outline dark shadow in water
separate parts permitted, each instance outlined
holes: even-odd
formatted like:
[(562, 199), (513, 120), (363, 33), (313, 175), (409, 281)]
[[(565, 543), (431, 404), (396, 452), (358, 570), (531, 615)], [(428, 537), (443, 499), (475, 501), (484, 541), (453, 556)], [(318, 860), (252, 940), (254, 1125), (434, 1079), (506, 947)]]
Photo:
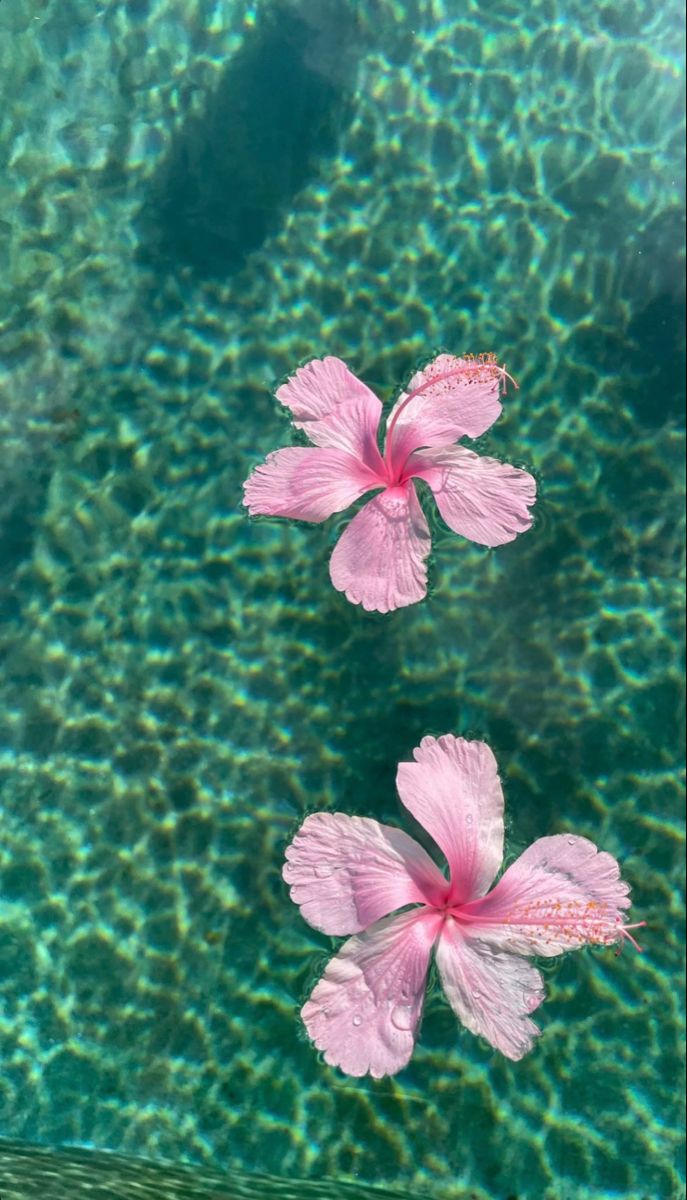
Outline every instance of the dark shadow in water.
[(356, 30), (356, 5), (346, 0), (318, 0), (318, 4), (281, 1), (259, 8), (256, 29), (247, 33), (242, 48), (228, 63), (217, 89), (208, 96), (203, 114), (188, 117), (175, 137), (168, 158), (161, 167), (141, 217), (145, 259), (189, 268), (200, 277), (225, 277), (235, 271), (278, 224), (294, 196), (317, 171), (320, 159), (336, 150), (341, 126), (348, 118), (359, 39)]
[(15, 589), (15, 572), (20, 563), (28, 557), (32, 550), (36, 523), (38, 516), (37, 506), (31, 500), (37, 495), (42, 498), (46, 482), (41, 478), (32, 491), (31, 497), (25, 494), (16, 495), (0, 506), (0, 624), (15, 617), (19, 612)]
[(659, 427), (671, 420), (680, 423), (684, 422), (685, 402), (685, 306), (683, 298), (664, 294), (653, 299), (632, 319), (628, 331), (632, 343), (631, 363), (644, 378), (644, 386), (637, 389), (629, 399), (639, 421), (650, 427)]

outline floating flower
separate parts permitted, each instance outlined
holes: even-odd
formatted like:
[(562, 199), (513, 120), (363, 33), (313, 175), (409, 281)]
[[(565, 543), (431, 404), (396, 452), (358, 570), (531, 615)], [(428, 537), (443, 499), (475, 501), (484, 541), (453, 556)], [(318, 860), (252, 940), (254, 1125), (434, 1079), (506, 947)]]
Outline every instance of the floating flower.
[(398, 766), (397, 785), (402, 803), (431, 836), (449, 863), (448, 880), (426, 851), (406, 833), (371, 819), (324, 812), (309, 815), (287, 850), (283, 876), (307, 923), (329, 935), (353, 934), (330, 963), (301, 1011), (307, 1032), (328, 1063), (353, 1076), (394, 1074), (409, 1062), (416, 1039), (432, 949), (447, 999), (462, 1023), (509, 1058), (517, 1061), (530, 1050), (539, 1030), (530, 1015), (544, 999), (543, 978), (524, 956), (554, 956), (587, 944), (610, 945), (626, 938), (637, 946), (622, 916), (631, 903), (616, 860), (583, 837), (567, 834), (539, 838), (506, 870), (492, 891), (488, 891), (503, 859), (503, 796), (494, 756), (486, 743), (447, 736), (424, 738), (414, 757)]
[(244, 503), (252, 514), (288, 517), (317, 523), (346, 508), (369, 491), (381, 489), (352, 519), (331, 555), (330, 574), (334, 587), (367, 610), (386, 612), (420, 601), (426, 594), (430, 532), (412, 480), (425, 480), (433, 493), (440, 513), (450, 529), (481, 545), (496, 546), (510, 541), (531, 526), (530, 506), (535, 502), (536, 483), (529, 473), (454, 444), (460, 437), (478, 438), (501, 414), (500, 393), (509, 377), (492, 356), (462, 357), (441, 354), (413, 377), (388, 416), (383, 454), (377, 441), (382, 412), (381, 401), (336, 357), (312, 360), (276, 391), (277, 399), (292, 411), (295, 427), (304, 430), (315, 446), (279, 449), (268, 456), (244, 484)]

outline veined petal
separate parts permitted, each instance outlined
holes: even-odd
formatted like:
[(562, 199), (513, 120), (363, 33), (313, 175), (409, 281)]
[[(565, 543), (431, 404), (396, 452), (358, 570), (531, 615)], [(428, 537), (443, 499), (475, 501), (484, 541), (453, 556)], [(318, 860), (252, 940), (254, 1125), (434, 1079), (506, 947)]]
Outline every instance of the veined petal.
[(540, 1031), (529, 1015), (544, 999), (543, 981), (539, 972), (524, 959), (516, 955), (504, 953), (466, 932), (449, 916), (443, 925), (436, 949), (436, 962), (444, 990), (451, 1006), (465, 1027), (488, 1042), (507, 1057), (517, 1061), (528, 1052)]
[(277, 399), (292, 410), (295, 425), (304, 430), (312, 442), (318, 446), (342, 449), (352, 454), (372, 469), (383, 475), (383, 465), (377, 442), (377, 435), (382, 409), (381, 402), (369, 388), (353, 374), (340, 359), (330, 356), (323, 359), (315, 359), (299, 369), (276, 393)]
[(370, 392), (369, 397), (355, 396), (340, 405), (325, 417), (305, 422), (293, 422), (305, 431), (310, 440), (317, 446), (337, 448), (353, 455), (376, 476), (376, 486), (385, 486), (387, 478), (384, 463), (377, 444), (377, 433), (381, 411), (381, 404)]
[(486, 743), (458, 738), (448, 734), (439, 738), (425, 737), (413, 753), (415, 761), (399, 763), (396, 780), (399, 795), (404, 805), (433, 838), (446, 857), (451, 873), (451, 903), (460, 904), (484, 894), (500, 866), (503, 858), (503, 795), (494, 755)]
[(293, 518), (314, 522), (321, 522), (335, 512), (343, 510), (367, 491), (379, 485), (372, 472), (352, 456), (340, 450), (302, 447), (280, 449), (269, 455), (264, 463), (257, 467), (244, 485), (244, 504), (252, 515), (258, 514)]
[(601, 851), (588, 839), (570, 834), (549, 836), (537, 840), (509, 867), (490, 894), (466, 906), (456, 914), (458, 921), (469, 924), (471, 931), (495, 945), (516, 953), (531, 955), (554, 956), (588, 943), (613, 944), (623, 936), (623, 913), (630, 906), (629, 887), (621, 878), (619, 865), (611, 855)]
[(505, 371), (489, 359), (483, 361), (441, 354), (411, 379), (406, 391), (400, 395), (389, 416), (387, 423), (390, 456), (395, 464), (402, 466), (409, 454), (421, 447), (448, 445), (463, 436), (478, 437), (492, 425), (502, 411), (499, 395), (505, 376)]
[(407, 1064), (413, 1051), (417, 1026), (422, 1012), (426, 978), (431, 950), (442, 920), (441, 915), (429, 910), (415, 910), (379, 921), (364, 933), (348, 940), (335, 958), (331, 960), (301, 1012), (308, 1034), (328, 1063), (353, 1076), (371, 1075), (376, 1078), (395, 1073)]
[(345, 593), (348, 600), (370, 611), (388, 612), (419, 601), (426, 595), (427, 573), (425, 562), (431, 547), (429, 530), (413, 486), (410, 482), (403, 486), (388, 489), (368, 502), (348, 525), (335, 548), (330, 561), (330, 577), (335, 588)]
[(360, 931), (391, 912), (408, 904), (441, 904), (448, 893), (448, 882), (423, 848), (404, 832), (371, 819), (336, 813), (319, 812), (308, 816), (286, 851), (287, 860), (282, 873), (290, 889), (291, 898), (301, 909), (302, 915), (310, 925), (329, 934), (349, 934)]
[(536, 481), (525, 471), (486, 456), (480, 456), (459, 445), (421, 451), (411, 457), (406, 467), (407, 474), (424, 479), (429, 484), (443, 518), (452, 530), (481, 545), (496, 546), (514, 540), (516, 536), (530, 528), (533, 519), (529, 509), (536, 500)]
[(277, 399), (291, 410), (297, 422), (323, 418), (355, 396), (370, 396), (376, 399), (370, 389), (352, 373), (343, 361), (333, 355), (320, 359), (313, 359), (296, 371), (276, 392)]

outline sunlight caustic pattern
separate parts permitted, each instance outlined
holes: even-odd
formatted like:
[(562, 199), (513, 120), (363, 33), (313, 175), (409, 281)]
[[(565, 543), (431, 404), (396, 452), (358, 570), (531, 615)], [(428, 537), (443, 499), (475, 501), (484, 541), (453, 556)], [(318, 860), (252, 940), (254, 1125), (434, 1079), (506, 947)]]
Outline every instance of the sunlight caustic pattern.
[[(507, 869), (492, 891), (488, 891), (503, 860), (504, 800), (494, 755), (485, 743), (446, 735), (424, 738), (411, 761), (398, 764), (397, 787), (402, 803), (442, 850), (450, 870), (448, 879), (419, 844), (400, 830), (369, 819), (322, 811), (308, 816), (287, 850), (283, 875), (306, 922), (325, 933), (352, 935), (327, 967), (301, 1012), (308, 1034), (328, 1062), (352, 1076), (394, 1074), (409, 1062), (416, 1039), (432, 950), (446, 996), (462, 1024), (514, 1061), (525, 1056), (540, 1031), (530, 1016), (545, 998), (541, 974), (526, 958), (533, 955), (554, 956), (587, 944), (610, 945), (626, 939), (637, 945), (623, 916), (631, 901), (616, 860), (583, 837), (567, 834), (539, 838)], [(393, 916), (388, 914), (410, 905), (415, 906)]]
[(509, 377), (492, 355), (457, 357), (442, 353), (414, 375), (397, 400), (387, 420), (384, 450), (379, 450), (378, 433), (382, 415), (381, 401), (337, 357), (316, 358), (300, 369), (276, 392), (278, 400), (292, 411), (294, 425), (306, 433), (315, 446), (283, 448), (270, 454), (245, 483), (244, 503), (251, 513), (320, 522), (373, 490), (383, 489), (354, 516), (335, 548), (330, 561), (330, 580), (349, 600), (371, 611), (388, 612), (422, 600), (428, 591), (426, 562), (431, 546), (430, 532), (412, 480), (428, 483), (444, 521), (455, 532), (486, 547), (507, 543), (530, 527), (537, 486), (529, 473), (454, 444), (459, 437), (480, 437), (501, 414), (500, 396)]

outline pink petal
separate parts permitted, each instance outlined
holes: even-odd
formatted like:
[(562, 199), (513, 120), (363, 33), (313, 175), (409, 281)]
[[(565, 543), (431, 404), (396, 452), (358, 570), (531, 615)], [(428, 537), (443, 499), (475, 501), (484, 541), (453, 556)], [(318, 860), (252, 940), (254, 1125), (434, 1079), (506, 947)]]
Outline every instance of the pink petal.
[(283, 876), (290, 888), (291, 899), (300, 906), (303, 917), (311, 925), (329, 934), (348, 934), (360, 931), (394, 910), (409, 904), (441, 904), (448, 891), (447, 880), (423, 848), (404, 832), (373, 820), (336, 813), (319, 812), (307, 817), (287, 850)]
[(388, 489), (367, 503), (348, 525), (333, 552), (330, 562), (330, 575), (335, 588), (345, 593), (348, 600), (370, 611), (388, 612), (422, 600), (426, 594), (427, 572), (425, 562), (431, 547), (429, 529), (412, 484)]
[(396, 782), (399, 794), (404, 805), (433, 838), (446, 857), (451, 873), (450, 903), (461, 904), (485, 893), (501, 864), (503, 855), (503, 795), (493, 753), (485, 743), (446, 735), (437, 739), (426, 736), (414, 753), (415, 762), (399, 763)]
[(315, 359), (297, 371), (276, 393), (277, 398), (293, 412), (295, 426), (304, 430), (312, 442), (319, 446), (346, 450), (383, 476), (384, 469), (377, 443), (377, 435), (382, 409), (381, 402), (367, 386), (357, 379), (341, 360), (331, 356), (320, 360)]
[(258, 514), (288, 517), (314, 522), (321, 522), (335, 512), (343, 510), (367, 491), (379, 485), (373, 473), (351, 456), (340, 450), (302, 447), (280, 449), (269, 455), (264, 463), (257, 467), (244, 485), (244, 504), (252, 515)]
[(528, 472), (489, 457), (480, 456), (462, 447), (454, 446), (422, 451), (411, 457), (406, 468), (408, 474), (425, 480), (431, 488), (442, 516), (451, 529), (474, 542), (488, 546), (497, 546), (512, 540), (531, 526), (533, 518), (528, 509), (536, 500), (536, 482)]
[(447, 445), (464, 436), (478, 437), (490, 427), (502, 411), (499, 395), (505, 372), (494, 363), (478, 364), (470, 360), (442, 353), (411, 379), (407, 391), (400, 395), (389, 416), (387, 426), (392, 458), (397, 465), (402, 466), (409, 454), (421, 447)]
[(436, 950), (436, 963), (447, 998), (463, 1025), (475, 1034), (482, 1037), (507, 1057), (517, 1061), (531, 1049), (534, 1039), (540, 1031), (529, 1015), (545, 999), (541, 974), (523, 958), (503, 952), (466, 932), (449, 916), (441, 931)]
[(331, 960), (301, 1014), (309, 1035), (328, 1063), (353, 1076), (371, 1075), (377, 1078), (395, 1073), (407, 1064), (413, 1051), (416, 1030), (422, 1011), (427, 970), (432, 946), (441, 923), (442, 917), (433, 911), (415, 910), (379, 921), (366, 932), (347, 941), (337, 956)]
[(314, 359), (298, 369), (276, 392), (277, 399), (291, 410), (297, 421), (302, 422), (319, 419), (328, 415), (338, 406), (356, 396), (371, 396), (376, 399), (370, 389), (351, 372), (343, 361), (333, 355), (320, 359)]
[(555, 835), (538, 839), (511, 865), (489, 895), (467, 906), (457, 914), (459, 921), (470, 921), (470, 927), (493, 944), (520, 954), (553, 956), (589, 943), (613, 944), (622, 936), (622, 914), (630, 905), (628, 885), (621, 879), (619, 865), (609, 853), (600, 852), (590, 840), (574, 835)]

